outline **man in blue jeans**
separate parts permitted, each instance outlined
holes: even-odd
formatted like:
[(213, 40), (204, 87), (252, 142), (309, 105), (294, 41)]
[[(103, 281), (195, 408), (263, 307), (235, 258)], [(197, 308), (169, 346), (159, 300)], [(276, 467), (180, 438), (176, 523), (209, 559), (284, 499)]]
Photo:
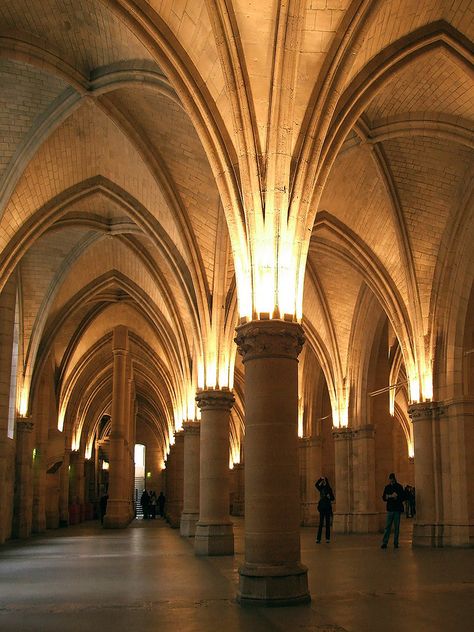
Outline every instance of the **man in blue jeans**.
[(404, 510), (403, 499), (404, 501), (404, 491), (402, 486), (396, 480), (395, 473), (390, 473), (389, 478), (389, 484), (385, 486), (382, 498), (386, 502), (387, 514), (386, 525), (381, 548), (386, 550), (390, 535), (392, 526), (392, 523), (394, 526), (394, 548), (398, 548), (399, 531), (400, 523), (400, 517)]

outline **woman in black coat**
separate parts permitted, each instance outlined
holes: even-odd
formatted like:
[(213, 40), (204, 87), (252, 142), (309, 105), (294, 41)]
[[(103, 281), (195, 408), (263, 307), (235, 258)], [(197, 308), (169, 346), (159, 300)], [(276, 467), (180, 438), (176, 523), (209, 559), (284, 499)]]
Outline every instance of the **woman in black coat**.
[(317, 506), (320, 515), (320, 519), (316, 542), (320, 543), (322, 534), (323, 524), (325, 522), (326, 543), (330, 543), (330, 528), (333, 514), (332, 509), (332, 503), (335, 499), (334, 495), (328, 480), (326, 477), (321, 477), (315, 484), (316, 489), (320, 492), (320, 499)]

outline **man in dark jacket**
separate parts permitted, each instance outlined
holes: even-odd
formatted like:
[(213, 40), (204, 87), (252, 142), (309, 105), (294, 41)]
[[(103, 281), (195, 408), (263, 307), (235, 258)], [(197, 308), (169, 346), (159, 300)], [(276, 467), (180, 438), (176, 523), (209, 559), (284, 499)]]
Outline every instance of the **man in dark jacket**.
[(400, 517), (404, 510), (404, 491), (402, 486), (397, 481), (394, 473), (389, 474), (389, 484), (385, 486), (382, 498), (386, 502), (387, 514), (386, 525), (381, 548), (386, 550), (390, 535), (392, 526), (392, 523), (394, 526), (394, 547), (398, 548), (399, 531), (400, 523)]

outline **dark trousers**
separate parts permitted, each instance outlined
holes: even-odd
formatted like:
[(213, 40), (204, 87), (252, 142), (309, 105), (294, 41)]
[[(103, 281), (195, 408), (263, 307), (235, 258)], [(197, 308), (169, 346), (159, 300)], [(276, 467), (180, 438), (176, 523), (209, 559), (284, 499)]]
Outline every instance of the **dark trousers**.
[(383, 545), (387, 546), (391, 531), (392, 523), (394, 527), (394, 545), (398, 547), (399, 533), (400, 523), (400, 519), (401, 513), (399, 512), (388, 511), (386, 519), (386, 525), (383, 538)]
[(321, 539), (323, 524), (325, 521), (325, 530), (326, 540), (330, 540), (330, 531), (331, 515), (332, 515), (330, 511), (320, 511), (320, 519), (317, 536), (317, 541), (320, 541)]

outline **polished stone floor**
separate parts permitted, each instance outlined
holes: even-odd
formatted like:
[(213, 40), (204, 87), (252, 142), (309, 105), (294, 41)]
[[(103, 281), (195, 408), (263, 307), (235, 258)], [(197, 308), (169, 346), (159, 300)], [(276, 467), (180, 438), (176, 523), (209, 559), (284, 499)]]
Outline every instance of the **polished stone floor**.
[(474, 550), (412, 549), (410, 545), (410, 521), (402, 521), (401, 548), (381, 550), (379, 536), (335, 536), (331, 544), (316, 545), (314, 529), (302, 528), (302, 560), (309, 568), (309, 579), (312, 601), (310, 605), (287, 608), (243, 608), (235, 603), (238, 564), (243, 560), (243, 519), (236, 519), (236, 557), (214, 558), (195, 558), (191, 541), (182, 538), (161, 521), (137, 521), (125, 531), (105, 531), (95, 522), (53, 532), (24, 541), (10, 542), (0, 548), (0, 631), (5, 632), (71, 632), (86, 631), (115, 632), (271, 632), (275, 631), (302, 632), (463, 632), (474, 629)]

